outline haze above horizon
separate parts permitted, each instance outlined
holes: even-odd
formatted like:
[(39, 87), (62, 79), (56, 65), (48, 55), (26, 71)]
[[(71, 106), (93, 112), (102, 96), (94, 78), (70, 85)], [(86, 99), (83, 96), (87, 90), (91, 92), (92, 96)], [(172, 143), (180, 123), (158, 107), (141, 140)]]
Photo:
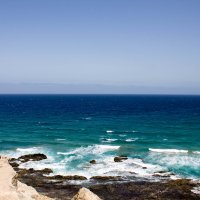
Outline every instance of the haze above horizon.
[(53, 0), (17, 0), (0, 1), (0, 93), (112, 93), (133, 93), (142, 94), (146, 93), (175, 94), (200, 94), (200, 61), (199, 57), (200, 49), (200, 0), (172, 0), (166, 1), (154, 0), (150, 1), (146, 0), (108, 0), (82, 0), (67, 1), (61, 0), (57, 1)]

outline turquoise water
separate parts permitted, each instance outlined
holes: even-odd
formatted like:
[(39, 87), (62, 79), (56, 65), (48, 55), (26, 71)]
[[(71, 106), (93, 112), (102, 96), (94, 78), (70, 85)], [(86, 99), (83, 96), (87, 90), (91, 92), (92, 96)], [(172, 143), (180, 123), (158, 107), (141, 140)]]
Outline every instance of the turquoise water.
[[(133, 176), (151, 178), (154, 173), (161, 170), (166, 170), (174, 173), (179, 177), (186, 177), (200, 180), (200, 96), (170, 96), (126, 95), (124, 96), (116, 95), (13, 95), (0, 95), (0, 154), (16, 157), (20, 155), (39, 152), (47, 155), (49, 159), (38, 162), (29, 162), (23, 165), (23, 167), (33, 167), (38, 169), (46, 167), (53, 168), (55, 174), (77, 174), (89, 177), (96, 175), (122, 175), (130, 178)], [(118, 155), (127, 155), (129, 159), (121, 163), (114, 163), (113, 158)], [(97, 164), (93, 165), (88, 162), (92, 159), (97, 160)]]

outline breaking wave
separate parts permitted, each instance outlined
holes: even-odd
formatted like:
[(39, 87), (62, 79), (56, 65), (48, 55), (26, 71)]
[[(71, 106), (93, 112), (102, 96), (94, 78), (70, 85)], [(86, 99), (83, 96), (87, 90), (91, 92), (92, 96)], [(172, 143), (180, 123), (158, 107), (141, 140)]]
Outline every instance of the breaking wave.
[(188, 153), (188, 150), (184, 150), (172, 149), (157, 149), (149, 148), (150, 151), (160, 153)]

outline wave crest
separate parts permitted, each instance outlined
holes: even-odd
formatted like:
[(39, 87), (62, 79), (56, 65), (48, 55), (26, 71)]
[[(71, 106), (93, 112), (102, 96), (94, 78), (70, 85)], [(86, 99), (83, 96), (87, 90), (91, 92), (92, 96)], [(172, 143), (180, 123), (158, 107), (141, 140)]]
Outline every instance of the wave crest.
[(157, 149), (149, 148), (149, 151), (160, 153), (188, 153), (188, 150), (184, 150), (172, 149)]

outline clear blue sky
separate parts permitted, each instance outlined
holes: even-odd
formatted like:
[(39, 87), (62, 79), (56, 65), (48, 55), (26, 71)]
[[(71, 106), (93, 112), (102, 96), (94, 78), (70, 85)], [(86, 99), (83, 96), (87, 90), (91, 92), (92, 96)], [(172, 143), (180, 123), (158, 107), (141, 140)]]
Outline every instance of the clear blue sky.
[(182, 91), (187, 87), (193, 90), (193, 93), (200, 93), (200, 0), (0, 0), (0, 92), (6, 92), (6, 84), (51, 84), (102, 85), (149, 87), (158, 87), (167, 89), (168, 94), (174, 88), (178, 88)]

